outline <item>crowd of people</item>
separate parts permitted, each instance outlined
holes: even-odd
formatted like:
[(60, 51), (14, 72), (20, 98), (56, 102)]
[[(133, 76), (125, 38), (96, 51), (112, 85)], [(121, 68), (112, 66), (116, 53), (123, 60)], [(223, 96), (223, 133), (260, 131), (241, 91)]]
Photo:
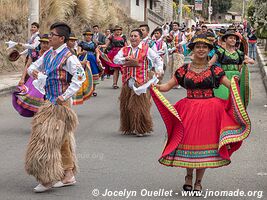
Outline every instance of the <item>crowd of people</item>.
[[(26, 154), (26, 169), (27, 173), (34, 176), (40, 184), (34, 188), (34, 192), (43, 192), (51, 189), (75, 184), (76, 163), (74, 137), (73, 133), (77, 124), (77, 117), (72, 109), (72, 105), (82, 104), (92, 96), (97, 97), (97, 85), (113, 74), (113, 83), (111, 89), (121, 89), (120, 100), (120, 131), (124, 134), (133, 134), (140, 137), (150, 135), (153, 130), (153, 119), (150, 113), (151, 105), (151, 99), (153, 99), (165, 123), (168, 135), (167, 141), (159, 161), (162, 165), (187, 168), (183, 189), (187, 191), (195, 190), (202, 191), (201, 182), (206, 168), (215, 168), (230, 165), (232, 153), (239, 149), (243, 140), (247, 138), (251, 130), (249, 117), (246, 111), (249, 101), (249, 73), (248, 64), (253, 64), (255, 59), (254, 51), (257, 38), (252, 30), (246, 37), (244, 29), (239, 26), (233, 26), (213, 30), (202, 24), (188, 28), (184, 22), (181, 26), (177, 21), (152, 30), (147, 24), (142, 24), (131, 31), (128, 39), (123, 33), (123, 27), (116, 25), (112, 30), (106, 30), (105, 34), (101, 33), (98, 24), (81, 32), (84, 38), (80, 41), (71, 31), (70, 27), (65, 23), (58, 22), (51, 25), (49, 34), (39, 34), (39, 23), (33, 23), (31, 29), (32, 36), (27, 44), (18, 44), (26, 49), (22, 54), (27, 55), (25, 67), (17, 89), (13, 94), (13, 105), (20, 115), (27, 117), (33, 117), (33, 123), (32, 131)], [(187, 97), (178, 101), (175, 105), (171, 105), (162, 93), (181, 86), (187, 90)], [(172, 74), (169, 81), (164, 84), (162, 78), (166, 69)], [(121, 73), (122, 85), (117, 84)], [(196, 170), (195, 182), (193, 186), (194, 170)]]

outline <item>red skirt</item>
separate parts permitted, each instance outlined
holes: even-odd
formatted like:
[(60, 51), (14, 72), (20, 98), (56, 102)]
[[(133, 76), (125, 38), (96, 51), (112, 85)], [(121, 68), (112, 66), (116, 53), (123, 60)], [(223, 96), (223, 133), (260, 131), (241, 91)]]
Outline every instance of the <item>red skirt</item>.
[(122, 48), (114, 48), (107, 54), (106, 54), (102, 52), (100, 52), (100, 59), (102, 63), (105, 68), (104, 73), (107, 74), (112, 75), (114, 71), (113, 67), (114, 68), (121, 69), (122, 66), (120, 65), (115, 64), (113, 61), (114, 58), (120, 50)]
[(159, 162), (164, 165), (173, 167), (196, 168), (214, 168), (224, 166), (230, 164), (230, 155), (241, 147), (242, 142), (249, 134), (251, 129), (249, 118), (243, 105), (239, 93), (239, 89), (235, 80), (233, 78), (232, 82), (231, 95), (227, 101), (216, 97), (207, 99), (193, 99), (185, 98), (179, 101), (173, 106), (155, 89), (151, 89), (152, 97), (158, 108), (165, 123), (167, 129), (168, 137), (166, 144)]

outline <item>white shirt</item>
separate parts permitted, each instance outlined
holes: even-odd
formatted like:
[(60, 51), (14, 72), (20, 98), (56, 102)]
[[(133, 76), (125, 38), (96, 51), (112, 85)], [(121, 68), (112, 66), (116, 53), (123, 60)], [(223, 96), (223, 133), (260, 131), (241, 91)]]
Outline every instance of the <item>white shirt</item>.
[(169, 25), (166, 25), (166, 29), (164, 29), (164, 24), (162, 27), (162, 32), (163, 36), (167, 36), (169, 33)]
[[(143, 42), (141, 43), (148, 44), (149, 37), (148, 36), (141, 41)], [(153, 51), (157, 52), (157, 49), (156, 44), (153, 44), (152, 47), (150, 47)]]
[[(150, 48), (148, 48), (148, 50), (147, 57), (152, 61), (153, 65), (153, 67), (155, 67), (156, 72), (163, 73), (163, 62), (161, 57), (154, 51)], [(123, 50), (121, 49), (114, 58), (113, 61), (115, 64), (122, 65), (125, 63), (125, 57), (123, 55)], [(138, 49), (142, 49), (142, 41), (137, 47), (133, 48), (132, 45), (126, 46), (129, 47), (132, 49), (132, 53), (135, 54), (135, 53)]]
[[(185, 34), (182, 34), (182, 41), (178, 44), (181, 45), (186, 44), (186, 40), (187, 42)], [(173, 33), (173, 37), (175, 37), (180, 33), (179, 29), (178, 31), (174, 32), (176, 31), (171, 32)]]
[[(165, 41), (163, 41), (162, 44), (162, 48), (158, 50), (157, 51), (158, 55), (162, 55), (168, 53), (167, 45)], [(164, 39), (162, 37), (155, 42), (158, 43), (162, 41)]]
[[(28, 49), (33, 49), (37, 48), (40, 43), (39, 41), (40, 39), (39, 35), (38, 37), (39, 32), (34, 33), (31, 37), (30, 40), (33, 40), (32, 44), (28, 43), (22, 44), (23, 47), (27, 49), (25, 50), (19, 54), (22, 54), (20, 55), (26, 54), (28, 53)], [(34, 37), (34, 41), (33, 39)]]
[[(63, 69), (70, 73), (72, 76), (71, 82), (68, 88), (67, 89), (61, 96), (66, 100), (73, 96), (80, 88), (82, 84), (86, 79), (85, 73), (83, 68), (80, 62), (76, 56), (72, 55), (67, 59), (66, 63), (67, 64), (63, 66)], [(39, 59), (30, 65), (27, 71), (30, 76), (32, 76), (32, 74), (33, 70), (37, 70), (41, 72), (45, 72), (44, 61), (44, 55), (47, 53), (44, 53)], [(57, 49), (52, 52), (53, 56), (51, 60), (67, 46), (65, 42), (63, 45), (62, 45)]]
[[(168, 56), (169, 52), (168, 54), (168, 49), (167, 45), (165, 41), (163, 41), (162, 46), (162, 48), (157, 51), (157, 52), (159, 56), (163, 56), (163, 60), (165, 65), (168, 64), (169, 60)], [(157, 43), (163, 40), (163, 37), (160, 38), (160, 39), (156, 41)]]

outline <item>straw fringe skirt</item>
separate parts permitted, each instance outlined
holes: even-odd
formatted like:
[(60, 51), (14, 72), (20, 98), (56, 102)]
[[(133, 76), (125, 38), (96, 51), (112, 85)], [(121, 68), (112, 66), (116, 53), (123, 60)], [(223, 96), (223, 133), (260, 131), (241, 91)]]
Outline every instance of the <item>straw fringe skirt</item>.
[(153, 125), (152, 118), (150, 113), (151, 103), (151, 97), (149, 93), (143, 94), (139, 96), (135, 94), (133, 90), (129, 88), (127, 84), (124, 84), (121, 91), (120, 98), (120, 131), (121, 131), (125, 134), (140, 134), (145, 135), (143, 134), (149, 133), (153, 131)]
[(34, 116), (32, 124), (32, 130), (29, 143), (27, 147), (25, 168), (27, 173), (35, 177), (39, 182), (43, 183), (47, 183), (60, 180), (64, 177), (64, 169), (62, 164), (61, 147), (67, 137), (70, 141), (70, 147), (72, 154), (74, 162), (74, 167), (73, 171), (76, 172), (77, 168), (75, 153), (75, 142), (73, 133), (78, 123), (77, 115), (75, 114), (73, 110), (65, 106), (54, 105), (47, 101), (39, 110), (37, 114)]

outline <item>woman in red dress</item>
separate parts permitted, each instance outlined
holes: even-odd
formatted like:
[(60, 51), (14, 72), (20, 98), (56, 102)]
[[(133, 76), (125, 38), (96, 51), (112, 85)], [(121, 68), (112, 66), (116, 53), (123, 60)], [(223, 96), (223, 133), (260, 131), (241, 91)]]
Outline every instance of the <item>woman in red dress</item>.
[[(225, 166), (231, 163), (230, 157), (241, 145), (243, 140), (250, 134), (250, 121), (240, 97), (238, 84), (238, 80), (235, 76), (231, 81), (225, 76), (223, 69), (217, 66), (208, 66), (208, 52), (212, 49), (212, 45), (205, 35), (199, 35), (188, 45), (194, 54), (194, 59), (192, 63), (183, 65), (181, 68), (177, 69), (171, 80), (164, 84), (155, 86), (151, 88), (152, 97), (158, 108), (166, 125), (168, 136), (167, 142), (159, 162), (164, 165), (169, 166), (186, 168), (187, 172), (183, 189), (188, 191), (192, 190), (201, 191), (202, 189), (201, 182), (206, 168), (215, 168)], [(173, 106), (164, 98), (160, 92), (167, 92), (173, 87), (179, 84), (187, 90), (187, 97), (179, 101)], [(213, 88), (218, 88), (221, 83), (230, 89), (231, 93), (228, 100), (220, 99), (214, 96)], [(193, 189), (193, 171), (196, 170), (196, 177)]]
[[(118, 65), (113, 62), (113, 58), (115, 57), (122, 47), (127, 46), (127, 40), (125, 35), (122, 35), (122, 27), (116, 25), (114, 29), (114, 34), (111, 35), (108, 39), (105, 45), (98, 45), (99, 49), (102, 48), (108, 48), (109, 50), (107, 56), (101, 52), (100, 53), (100, 58), (105, 67), (105, 74), (109, 75), (113, 74), (113, 88), (116, 89), (118, 88), (118, 84), (117, 86), (119, 76), (119, 72), (121, 68), (121, 65)], [(113, 71), (114, 69), (114, 73)]]

